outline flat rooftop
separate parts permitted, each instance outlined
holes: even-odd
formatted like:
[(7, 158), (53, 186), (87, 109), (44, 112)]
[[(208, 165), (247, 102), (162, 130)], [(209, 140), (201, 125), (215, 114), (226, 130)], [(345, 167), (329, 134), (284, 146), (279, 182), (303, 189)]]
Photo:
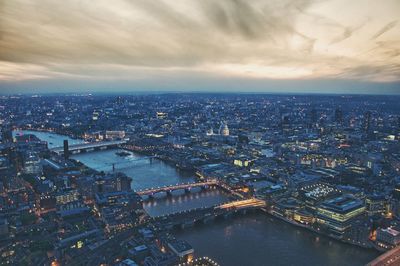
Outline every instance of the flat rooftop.
[(341, 195), (341, 196), (331, 199), (324, 201), (321, 205), (321, 207), (325, 209), (329, 209), (333, 211), (341, 213), (345, 213), (363, 206), (363, 202), (361, 200), (354, 197), (350, 195)]

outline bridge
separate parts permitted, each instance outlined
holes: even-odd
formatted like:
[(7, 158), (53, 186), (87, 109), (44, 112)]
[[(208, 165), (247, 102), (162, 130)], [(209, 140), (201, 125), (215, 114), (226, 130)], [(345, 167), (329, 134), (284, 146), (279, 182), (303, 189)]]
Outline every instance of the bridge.
[(189, 183), (179, 184), (168, 186), (153, 188), (148, 189), (144, 190), (135, 191), (138, 195), (143, 196), (152, 196), (157, 193), (162, 192), (169, 194), (173, 191), (178, 190), (184, 190), (188, 192), (193, 188), (199, 187), (204, 188), (212, 186), (219, 186), (219, 182), (216, 180), (208, 180), (203, 182)]
[(129, 158), (129, 160), (119, 162), (105, 163), (101, 165), (104, 165), (100, 167), (96, 167), (96, 170), (99, 171), (109, 172), (112, 171), (112, 172), (116, 171), (120, 171), (127, 168), (131, 168), (134, 164), (136, 162), (150, 160), (150, 163), (153, 158), (157, 159), (159, 157), (155, 156), (145, 156), (143, 157), (139, 157), (132, 159), (134, 158)]
[(218, 218), (226, 219), (237, 213), (241, 214), (245, 214), (248, 210), (257, 210), (265, 206), (265, 201), (253, 198), (249, 198), (251, 199), (239, 200), (209, 207), (205, 207), (192, 209), (173, 213), (159, 216), (152, 218), (154, 222), (163, 227), (170, 228), (178, 226), (182, 228), (193, 226), (196, 223), (208, 223)]
[[(78, 153), (91, 151), (98, 150), (102, 150), (110, 148), (114, 148), (127, 142), (124, 140), (117, 140), (115, 141), (106, 141), (94, 142), (71, 145), (70, 145), (68, 151), (72, 154), (76, 154)], [(60, 155), (64, 154), (64, 148), (62, 147), (57, 147), (50, 149), (50, 150)]]
[(400, 265), (400, 246), (398, 246), (386, 252), (375, 259), (366, 265), (367, 266), (393, 266)]
[(258, 199), (254, 198), (249, 198), (251, 199), (246, 199), (235, 201), (234, 201), (216, 206), (215, 208), (220, 209), (231, 209), (238, 210), (248, 208), (259, 208), (264, 207), (266, 206), (266, 202), (263, 200)]

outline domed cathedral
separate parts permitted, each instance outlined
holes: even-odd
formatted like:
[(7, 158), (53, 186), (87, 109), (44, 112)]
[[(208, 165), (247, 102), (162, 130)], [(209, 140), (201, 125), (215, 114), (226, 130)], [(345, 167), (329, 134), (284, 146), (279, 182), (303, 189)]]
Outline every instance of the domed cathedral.
[(229, 129), (227, 124), (225, 121), (221, 123), (219, 130), (219, 135), (225, 136), (229, 136)]

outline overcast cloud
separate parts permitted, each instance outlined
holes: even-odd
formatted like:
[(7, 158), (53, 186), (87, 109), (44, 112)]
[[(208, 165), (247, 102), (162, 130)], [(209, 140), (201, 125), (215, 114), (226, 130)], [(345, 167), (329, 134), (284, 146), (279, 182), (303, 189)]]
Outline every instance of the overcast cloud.
[(396, 0), (325, 0), (295, 0), (241, 1), (207, 0), (197, 1), (185, 0), (163, 1), (139, 0), (104, 0), (88, 1), (66, 0), (43, 0), (37, 1), (12, 0), (0, 2), (0, 82), (1, 88), (20, 87), (24, 84), (60, 84), (66, 81), (74, 84), (104, 81), (112, 88), (113, 80), (118, 88), (123, 81), (129, 84), (142, 84), (158, 82), (161, 89), (163, 79), (176, 80), (182, 86), (189, 80), (205, 80), (216, 88), (229, 79), (248, 80), (248, 84), (281, 80), (346, 80), (377, 83), (398, 83), (400, 79), (400, 1)]

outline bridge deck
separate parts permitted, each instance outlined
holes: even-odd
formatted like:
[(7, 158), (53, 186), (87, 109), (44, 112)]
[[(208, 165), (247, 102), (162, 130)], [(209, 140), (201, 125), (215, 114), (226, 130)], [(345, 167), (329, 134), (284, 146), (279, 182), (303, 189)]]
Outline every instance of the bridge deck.
[(392, 266), (400, 265), (400, 246), (398, 246), (394, 248), (381, 255), (377, 258), (372, 261), (365, 266), (389, 266), (394, 265)]
[(254, 198), (250, 198), (252, 199), (247, 199), (236, 201), (231, 202), (220, 205), (215, 208), (226, 209), (231, 209), (231, 208), (235, 209), (239, 209), (253, 207), (265, 207), (266, 204), (265, 201)]
[(187, 222), (192, 223), (198, 221), (207, 219), (208, 217), (213, 218), (226, 214), (234, 212), (238, 210), (249, 209), (260, 208), (265, 206), (265, 202), (257, 199), (251, 198), (252, 199), (240, 200), (231, 202), (213, 206), (209, 207), (199, 208), (192, 209), (154, 217), (152, 218), (158, 222), (175, 225), (179, 224), (183, 224)]
[(209, 186), (216, 185), (220, 184), (215, 180), (210, 180), (202, 182), (190, 183), (178, 184), (169, 186), (153, 188), (144, 190), (136, 191), (137, 194), (141, 196), (147, 195), (151, 195), (160, 192), (164, 192), (177, 190), (182, 189), (188, 189), (196, 187)]

